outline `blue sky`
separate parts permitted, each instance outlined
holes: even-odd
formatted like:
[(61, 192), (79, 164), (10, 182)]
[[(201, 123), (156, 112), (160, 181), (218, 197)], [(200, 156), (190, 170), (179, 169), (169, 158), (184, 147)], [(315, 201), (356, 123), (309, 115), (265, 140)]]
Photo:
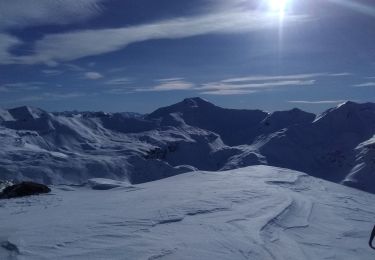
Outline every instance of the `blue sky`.
[(239, 108), (258, 108), (270, 111), (299, 107), (308, 111), (319, 112), (347, 100), (362, 102), (375, 101), (375, 2), (367, 0), (167, 0), (14, 0), (0, 2), (0, 106), (6, 108), (24, 105), (37, 106), (51, 111), (74, 110), (133, 111), (147, 113), (158, 107), (176, 102), (186, 97), (199, 96), (224, 107)]

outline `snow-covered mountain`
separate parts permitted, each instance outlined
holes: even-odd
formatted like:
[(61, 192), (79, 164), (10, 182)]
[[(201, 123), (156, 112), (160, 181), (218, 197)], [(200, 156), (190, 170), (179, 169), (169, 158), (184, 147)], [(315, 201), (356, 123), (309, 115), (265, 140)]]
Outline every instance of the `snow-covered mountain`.
[[(301, 260), (305, 259), (372, 260), (375, 254), (368, 246), (368, 240), (373, 226), (375, 213), (375, 195), (312, 177), (299, 172), (266, 166), (254, 166), (225, 172), (193, 172), (153, 182), (136, 185), (100, 179), (90, 180), (87, 186), (52, 186), (52, 194), (0, 201), (0, 259), (25, 259), (29, 260), (50, 259), (120, 259), (148, 259), (183, 260), (206, 259), (231, 260), (243, 259), (262, 260)], [(114, 188), (102, 191), (103, 187)]]
[(271, 113), (255, 110), (241, 110), (220, 108), (200, 98), (189, 98), (171, 106), (161, 108), (148, 115), (141, 115), (133, 113), (71, 112), (49, 113), (36, 108), (24, 107), (0, 111), (0, 179), (32, 180), (49, 184), (83, 183), (92, 178), (108, 178), (118, 180), (127, 180), (133, 183), (141, 183), (175, 175), (194, 170), (207, 170), (211, 171), (226, 170), (260, 164), (283, 167), (300, 171), (335, 182), (339, 182), (371, 192), (375, 192), (374, 160), (373, 137), (375, 133), (375, 104), (357, 104), (349, 101), (318, 116), (296, 109)]
[[(337, 182), (343, 182), (362, 189), (374, 192), (375, 178), (368, 178), (372, 175), (362, 173), (367, 167), (372, 168), (374, 163), (370, 153), (367, 153), (363, 148), (370, 144), (375, 131), (375, 104), (370, 103), (364, 104), (359, 104), (351, 102), (347, 102), (329, 110), (319, 116), (312, 123), (295, 125), (269, 136), (267, 140), (261, 140), (259, 146), (260, 153), (267, 158), (268, 164), (302, 171), (318, 177)], [(346, 178), (350, 175), (350, 182)], [(365, 152), (369, 156), (364, 156)]]
[(349, 174), (343, 182), (344, 184), (366, 190), (370, 192), (375, 193), (375, 187), (374, 183), (375, 173), (375, 135), (374, 137), (362, 143), (355, 148), (355, 152), (356, 156), (354, 166), (351, 170)]

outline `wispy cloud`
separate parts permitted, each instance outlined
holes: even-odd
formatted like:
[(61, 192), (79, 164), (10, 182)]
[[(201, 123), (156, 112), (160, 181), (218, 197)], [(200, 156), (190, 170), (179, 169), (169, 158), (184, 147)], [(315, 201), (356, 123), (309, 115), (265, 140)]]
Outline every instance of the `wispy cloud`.
[(190, 82), (184, 81), (185, 80), (178, 78), (174, 78), (176, 79), (164, 79), (164, 81), (162, 81), (157, 85), (150, 88), (139, 88), (134, 90), (137, 92), (143, 92), (148, 91), (146, 92), (155, 91), (157, 92), (162, 91), (171, 91), (186, 90), (190, 90), (194, 89), (194, 84)]
[[(114, 86), (115, 87), (109, 90), (112, 93), (120, 93), (149, 92), (172, 91), (194, 91), (206, 95), (230, 95), (251, 94), (262, 91), (270, 91), (283, 88), (294, 87), (306, 87), (315, 85), (318, 78), (327, 77), (337, 77), (348, 76), (348, 73), (338, 73), (334, 74), (330, 73), (312, 73), (308, 74), (275, 75), (252, 75), (240, 77), (223, 79), (218, 81), (203, 83), (197, 83), (191, 82), (181, 77), (175, 77), (158, 79), (154, 80), (157, 84), (150, 87), (135, 87), (130, 83), (135, 83), (127, 78), (112, 79), (105, 84)], [(128, 85), (125, 90), (117, 87), (122, 85)]]
[(323, 104), (337, 104), (346, 102), (348, 100), (319, 100), (315, 101), (305, 100), (295, 100), (293, 101), (288, 101), (288, 103), (303, 104), (318, 104), (316, 105)]
[(64, 73), (62, 70), (50, 69), (44, 69), (46, 70), (42, 70), (42, 73), (46, 75), (47, 76), (55, 76), (60, 75)]
[(328, 76), (339, 77), (352, 76), (353, 74), (354, 73), (343, 72), (341, 73), (335, 73), (327, 74)]
[(253, 90), (235, 89), (219, 89), (221, 90), (206, 91), (200, 92), (200, 94), (207, 95), (237, 95), (246, 94), (250, 94), (258, 92), (257, 90)]
[(302, 74), (280, 75), (251, 75), (242, 77), (230, 78), (226, 79), (216, 82), (212, 82), (204, 84), (195, 89), (202, 91), (201, 94), (210, 95), (208, 94), (217, 95), (228, 95), (251, 94), (256, 92), (265, 91), (288, 87), (293, 87), (311, 86), (315, 84), (318, 78), (329, 77), (342, 77), (352, 75), (348, 73), (311, 73), (309, 74)]
[[(10, 49), (25, 43), (16, 37), (9, 34), (9, 29), (18, 28), (22, 28), (47, 24), (68, 24), (87, 19), (99, 14), (102, 9), (101, 4), (104, 0), (42, 0), (36, 1), (13, 0), (9, 1), (0, 1), (0, 63), (6, 64), (9, 63), (16, 63)], [(52, 60), (48, 60), (44, 63), (54, 66), (56, 63)]]
[(63, 63), (65, 64), (61, 64), (68, 70), (74, 72), (83, 72), (87, 71), (87, 69), (81, 66), (71, 63)]
[(345, 73), (316, 73), (304, 74), (282, 75), (275, 75), (271, 76), (267, 75), (255, 75), (242, 77), (230, 78), (222, 81), (222, 82), (227, 83), (245, 82), (260, 81), (284, 80), (299, 80), (315, 78), (320, 77), (344, 77), (352, 75), (353, 74), (349, 73), (343, 72)]
[(102, 0), (40, 0), (36, 1), (14, 0), (9, 1), (0, 1), (0, 29), (6, 28), (25, 27), (46, 24), (68, 24), (89, 18), (99, 13), (101, 9), (101, 4)]
[(4, 102), (2, 102), (7, 104), (16, 103), (32, 102), (36, 101), (47, 100), (51, 101), (67, 99), (76, 98), (86, 96), (88, 95), (84, 93), (54, 93), (46, 92), (36, 95), (32, 95), (19, 98), (11, 101)]
[[(224, 12), (214, 13), (191, 17), (179, 18), (161, 21), (149, 24), (140, 25), (111, 29), (86, 30), (55, 34), (48, 35), (41, 39), (35, 42), (34, 55), (18, 57), (12, 57), (14, 63), (25, 63), (27, 64), (40, 63), (51, 61), (67, 61), (111, 52), (119, 50), (133, 43), (156, 39), (173, 39), (182, 38), (212, 33), (241, 33), (277, 27), (279, 23), (278, 17), (261, 11), (241, 10), (234, 9)], [(288, 15), (284, 19), (285, 24), (292, 22), (298, 22), (306, 20), (306, 16)]]
[(91, 72), (93, 71), (84, 73), (84, 77), (87, 79), (92, 80), (96, 80), (100, 79), (104, 77), (101, 73), (97, 72)]
[(362, 83), (353, 85), (355, 87), (375, 87), (375, 82), (366, 82)]
[(119, 77), (121, 78), (116, 78), (106, 81), (105, 84), (108, 85), (118, 86), (125, 85), (132, 83), (132, 80), (130, 78), (124, 77)]
[(134, 92), (135, 91), (123, 88), (114, 88), (104, 91), (104, 93), (112, 94), (116, 95), (133, 94)]
[(12, 83), (7, 83), (0, 85), (0, 92), (11, 92), (28, 91), (32, 91), (42, 89), (40, 88), (46, 84), (43, 82), (14, 82)]
[[(0, 31), (0, 63), (4, 63), (4, 64), (8, 63), (12, 63), (12, 54), (10, 54), (10, 49), (22, 43), (21, 40), (17, 39), (17, 38), (6, 34), (1, 32), (1, 29)], [(1, 14), (0, 16), (1, 18)]]
[(165, 78), (154, 80), (157, 82), (171, 82), (184, 80), (184, 78), (180, 77), (175, 77), (171, 78)]
[(317, 81), (310, 79), (312, 80), (290, 80), (270, 81), (258, 83), (240, 83), (236, 82), (235, 84), (220, 82), (215, 82), (204, 84), (199, 88), (197, 89), (204, 90), (213, 90), (234, 89), (261, 89), (278, 87), (299, 86), (307, 86), (312, 85)]
[(296, 86), (309, 86), (314, 85), (316, 81), (314, 77), (321, 74), (297, 74), (293, 75), (274, 75), (270, 76), (264, 75), (261, 76), (257, 75), (252, 75), (244, 77), (230, 78), (226, 79), (216, 82), (212, 82), (203, 84), (195, 89), (200, 91), (200, 94), (211, 95), (229, 95), (250, 94), (255, 93), (260, 91), (271, 90), (277, 88), (289, 87)]
[(285, 80), (298, 80), (309, 79), (321, 76), (326, 74), (320, 73), (313, 73), (311, 74), (304, 74), (284, 75), (275, 75), (271, 76), (267, 75), (254, 75), (242, 77), (231, 78), (223, 80), (220, 82), (227, 83), (241, 83), (245, 82), (264, 81)]

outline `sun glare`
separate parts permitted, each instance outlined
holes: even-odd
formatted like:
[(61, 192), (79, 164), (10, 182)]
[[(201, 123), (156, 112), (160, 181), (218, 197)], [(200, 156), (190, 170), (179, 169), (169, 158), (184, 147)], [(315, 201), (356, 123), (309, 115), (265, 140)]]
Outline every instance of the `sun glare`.
[(272, 12), (279, 13), (280, 15), (284, 15), (286, 11), (288, 0), (268, 0), (269, 2), (269, 6)]

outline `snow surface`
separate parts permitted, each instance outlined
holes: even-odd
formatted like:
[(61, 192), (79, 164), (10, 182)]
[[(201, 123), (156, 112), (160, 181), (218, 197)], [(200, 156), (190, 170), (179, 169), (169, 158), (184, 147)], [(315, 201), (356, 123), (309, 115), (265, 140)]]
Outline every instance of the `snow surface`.
[(374, 195), (312, 177), (305, 174), (285, 169), (265, 166), (254, 166), (223, 172), (192, 172), (157, 181), (132, 186), (103, 179), (92, 180), (97, 184), (117, 184), (110, 190), (94, 190), (87, 186), (52, 186), (52, 194), (0, 201), (0, 259), (141, 259), (253, 259), (257, 260), (278, 259), (293, 260), (312, 259), (335, 259), (339, 260), (374, 259), (375, 253), (366, 245), (373, 226), (375, 215)]

